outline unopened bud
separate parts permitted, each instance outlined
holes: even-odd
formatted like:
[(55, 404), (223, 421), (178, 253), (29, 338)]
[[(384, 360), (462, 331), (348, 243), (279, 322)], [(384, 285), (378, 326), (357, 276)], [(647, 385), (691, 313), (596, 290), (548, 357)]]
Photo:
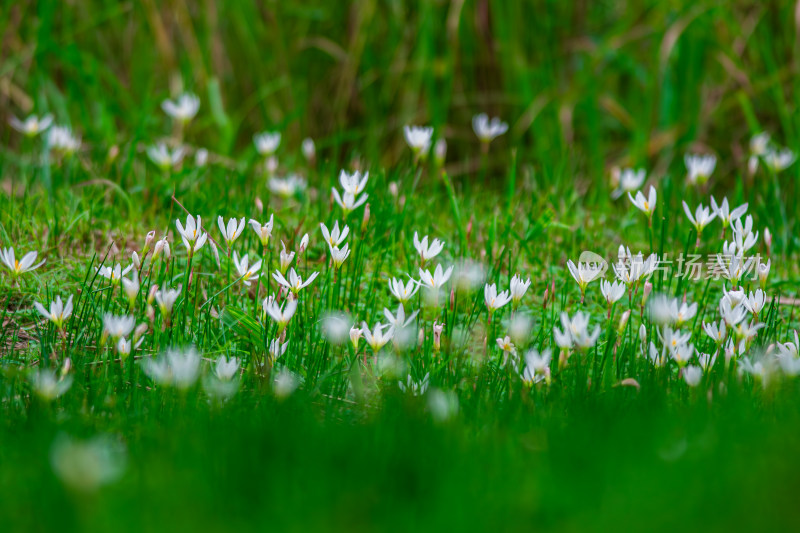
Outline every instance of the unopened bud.
[(133, 251), (131, 256), (132, 262), (135, 268), (138, 269), (141, 267), (141, 264), (139, 256), (137, 252)]
[(399, 192), (399, 188), (397, 182), (394, 181), (389, 183), (389, 190), (390, 194), (396, 198), (398, 196)]
[(631, 313), (630, 309), (624, 312), (621, 317), (617, 330), (618, 335), (622, 335), (626, 327), (630, 317)]
[(642, 301), (641, 303), (643, 307), (646, 303), (648, 298), (652, 291), (653, 286), (651, 282), (647, 281), (646, 281), (643, 288)]
[(302, 238), (299, 247), (299, 254), (303, 254), (307, 248), (309, 244), (309, 236), (306, 232)]
[(302, 141), (301, 149), (304, 156), (311, 164), (315, 160), (316, 156), (315, 144), (312, 138), (308, 137)]
[(263, 213), (263, 210), (264, 206), (262, 201), (260, 197), (256, 197), (255, 200), (255, 204), (257, 211), (258, 209), (259, 214)]
[(444, 164), (446, 157), (447, 148), (447, 144), (444, 138), (439, 138), (436, 142), (434, 146), (434, 155), (436, 164), (440, 166)]
[(364, 234), (365, 233), (367, 229), (370, 216), (370, 205), (368, 202), (365, 206), (364, 213), (362, 220), (361, 229), (362, 234)]

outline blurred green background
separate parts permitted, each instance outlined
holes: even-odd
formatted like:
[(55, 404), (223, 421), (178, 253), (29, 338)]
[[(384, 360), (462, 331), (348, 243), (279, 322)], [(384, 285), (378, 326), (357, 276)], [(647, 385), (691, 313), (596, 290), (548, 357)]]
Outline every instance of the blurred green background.
[[(526, 158), (552, 160), (556, 153), (573, 159), (579, 173), (598, 180), (611, 164), (637, 164), (664, 171), (687, 150), (714, 151), (721, 157), (721, 175), (742, 168), (750, 134), (765, 128), (779, 143), (797, 146), (798, 40), (795, 3), (783, 0), (753, 1), (537, 1), (514, 2), (479, 0), (386, 1), (222, 2), (213, 1), (5, 0), (0, 11), (3, 62), (0, 68), (0, 107), (4, 115), (51, 111), (83, 133), (86, 141), (107, 145), (166, 134), (158, 103), (181, 88), (196, 92), (203, 99), (199, 120), (192, 124), (190, 139), (219, 153), (234, 155), (249, 144), (253, 132), (271, 128), (283, 131), (287, 143), (297, 148), (302, 137), (313, 136), (329, 158), (350, 158), (355, 152), (385, 165), (395, 163), (404, 151), (401, 128), (406, 123), (430, 123), (450, 142), (451, 174), (466, 173), (478, 167), (470, 117), (481, 110), (511, 122), (510, 134), (496, 142), (501, 146), (519, 146)], [(3, 128), (3, 143), (12, 145), (19, 140)]]

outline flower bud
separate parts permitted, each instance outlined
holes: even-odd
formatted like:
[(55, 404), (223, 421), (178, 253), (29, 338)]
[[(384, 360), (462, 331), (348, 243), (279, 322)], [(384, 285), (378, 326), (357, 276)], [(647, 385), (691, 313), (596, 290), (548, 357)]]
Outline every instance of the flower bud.
[(639, 337), (642, 344), (645, 344), (647, 339), (647, 330), (644, 324), (641, 324), (639, 330)]
[(260, 197), (256, 197), (255, 200), (255, 204), (257, 211), (258, 209), (259, 214), (263, 213), (263, 210), (264, 206), (262, 201)]
[(653, 287), (652, 283), (648, 281), (646, 281), (643, 288), (642, 299), (642, 305), (643, 307), (646, 303), (648, 298), (652, 291)]
[(311, 164), (315, 160), (316, 156), (315, 144), (312, 138), (308, 137), (302, 141), (301, 149), (304, 156)]
[(207, 149), (203, 148), (198, 148), (195, 153), (195, 165), (198, 167), (203, 167), (207, 164), (208, 160), (209, 153)]
[[(152, 231), (148, 232), (145, 238), (144, 249), (145, 250), (149, 250), (150, 247), (155, 239), (156, 233), (153, 229)], [(145, 254), (143, 251), (143, 255)]]
[(435, 161), (438, 166), (442, 166), (445, 162), (447, 149), (447, 144), (444, 138), (439, 138), (436, 142), (434, 146), (434, 153)]
[(364, 214), (362, 220), (361, 229), (361, 233), (364, 234), (365, 233), (367, 229), (370, 216), (370, 204), (368, 203), (366, 204), (365, 205)]
[(139, 256), (137, 252), (133, 251), (131, 256), (132, 262), (135, 268), (138, 269), (141, 267), (141, 264)]
[(393, 182), (389, 183), (389, 191), (392, 196), (396, 198), (398, 196), (399, 192), (399, 188), (397, 182), (393, 181)]
[(298, 250), (300, 254), (304, 253), (307, 248), (309, 244), (309, 236), (306, 232), (302, 238)]
[(621, 317), (617, 330), (618, 335), (622, 335), (626, 327), (630, 317), (631, 313), (630, 309), (624, 312)]
[(438, 353), (440, 351), (441, 339), (442, 332), (445, 324), (441, 323), (434, 322), (433, 327), (433, 344), (434, 352)]

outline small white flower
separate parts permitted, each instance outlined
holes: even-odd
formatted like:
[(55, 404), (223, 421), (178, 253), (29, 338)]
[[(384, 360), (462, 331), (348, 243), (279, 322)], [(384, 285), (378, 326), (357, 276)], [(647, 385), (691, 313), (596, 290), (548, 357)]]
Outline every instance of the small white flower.
[(178, 285), (177, 289), (171, 289), (163, 288), (155, 292), (154, 297), (162, 315), (167, 318), (170, 317), (174, 306), (182, 290), (182, 285)]
[(114, 267), (106, 266), (102, 266), (96, 269), (97, 273), (101, 276), (107, 279), (114, 285), (119, 284), (122, 278), (132, 270), (133, 265), (128, 265), (123, 271), (121, 264), (117, 263)]
[(50, 456), (50, 460), (53, 470), (62, 482), (71, 488), (86, 494), (90, 493), (105, 485), (112, 483), (121, 477), (125, 470), (127, 460), (125, 446), (119, 441), (105, 435), (100, 435), (89, 440), (83, 441), (74, 440), (64, 435), (60, 435), (53, 444)]
[(508, 128), (508, 124), (501, 121), (497, 116), (491, 119), (484, 113), (473, 115), (472, 124), (474, 132), (481, 142), (488, 143), (497, 137), (507, 132)]
[(240, 360), (236, 357), (228, 357), (222, 354), (217, 361), (214, 368), (214, 373), (217, 378), (223, 381), (229, 381), (234, 378), (240, 367)]
[(49, 128), (53, 121), (52, 115), (48, 114), (40, 118), (35, 115), (29, 115), (23, 122), (13, 115), (9, 120), (9, 124), (16, 130), (22, 133), (28, 137), (33, 137), (45, 131)]
[(80, 148), (81, 144), (81, 140), (79, 136), (74, 135), (71, 129), (65, 126), (54, 126), (48, 131), (47, 138), (48, 145), (54, 150), (63, 154), (68, 155), (72, 154)]
[(384, 324), (377, 323), (371, 332), (366, 322), (362, 322), (362, 326), (361, 331), (366, 341), (372, 349), (374, 353), (378, 353), (380, 349), (392, 339), (394, 332), (394, 327), (389, 327), (385, 332), (382, 330), (388, 326)]
[(686, 214), (691, 223), (697, 231), (699, 237), (703, 230), (717, 215), (716, 212), (711, 213), (711, 209), (700, 204), (697, 208), (693, 216), (687, 203), (683, 200), (683, 207)]
[(498, 294), (496, 284), (486, 284), (484, 287), (484, 291), (485, 303), (490, 314), (493, 313), (507, 304), (511, 301), (511, 297), (508, 291), (503, 291)]
[(297, 300), (292, 299), (287, 301), (282, 308), (279, 304), (274, 301), (274, 298), (268, 297), (263, 301), (262, 306), (265, 313), (277, 324), (280, 331), (282, 331), (286, 326), (295, 313), (297, 308)]
[(626, 291), (626, 285), (619, 281), (609, 282), (604, 279), (600, 281), (600, 287), (601, 293), (609, 306), (613, 304), (622, 298)]
[(39, 302), (34, 302), (34, 306), (39, 313), (44, 317), (49, 320), (60, 329), (64, 328), (65, 321), (72, 315), (73, 307), (72, 301), (74, 296), (70, 295), (65, 304), (63, 303), (61, 297), (57, 296), (50, 304), (49, 311)]
[(393, 315), (389, 309), (384, 308), (384, 315), (391, 326), (397, 330), (408, 327), (417, 315), (419, 311), (417, 310), (407, 317), (402, 303), (398, 307), (396, 314)]
[(200, 101), (198, 97), (191, 93), (183, 93), (175, 100), (165, 99), (161, 104), (162, 110), (170, 117), (181, 122), (186, 123), (193, 119), (196, 115), (199, 109)]
[(536, 383), (542, 380), (547, 380), (550, 375), (550, 364), (552, 357), (551, 351), (547, 349), (540, 354), (535, 348), (526, 352), (525, 357), (526, 366), (523, 372), (522, 378), (525, 383), (529, 385)]
[(15, 259), (15, 252), (13, 246), (0, 250), (0, 261), (11, 271), (13, 279), (17, 277), (21, 274), (35, 270), (45, 263), (45, 260), (35, 264), (38, 254), (36, 251), (31, 251), (26, 254), (19, 260)]
[(266, 157), (274, 154), (277, 150), (281, 141), (281, 132), (263, 132), (254, 135), (253, 140), (256, 148), (259, 154)]
[(280, 270), (283, 274), (288, 269), (295, 257), (295, 251), (290, 252), (286, 250), (285, 243), (281, 240), (281, 249), (279, 257), (279, 262)]
[(614, 199), (619, 198), (622, 194), (631, 193), (639, 190), (645, 181), (646, 175), (646, 170), (643, 168), (636, 169), (628, 168), (624, 168), (619, 172), (618, 181), (618, 187), (613, 191), (612, 196)]
[(657, 194), (655, 187), (651, 186), (647, 197), (639, 190), (634, 198), (629, 191), (628, 195), (630, 200), (633, 204), (636, 207), (649, 217), (651, 217), (656, 207)]
[(198, 148), (195, 152), (195, 166), (200, 167), (204, 167), (208, 163), (209, 153), (208, 149), (202, 148)]
[(301, 149), (304, 156), (308, 161), (313, 161), (316, 156), (316, 150), (314, 141), (309, 136), (302, 141)]
[(281, 345), (280, 339), (274, 339), (270, 341), (268, 350), (269, 354), (270, 360), (273, 363), (279, 359), (287, 351), (288, 345), (288, 341), (282, 344)]
[(356, 171), (351, 174), (341, 169), (339, 176), (339, 181), (345, 193), (349, 193), (355, 196), (364, 191), (369, 178), (369, 172), (365, 172), (363, 175), (358, 171)]
[(261, 274), (260, 270), (262, 262), (260, 259), (250, 266), (247, 253), (239, 259), (237, 252), (234, 250), (232, 258), (234, 266), (244, 285), (249, 287), (253, 280), (260, 278)]
[(175, 349), (169, 349), (157, 360), (152, 357), (141, 360), (141, 365), (144, 372), (157, 383), (168, 386), (173, 386), (179, 389), (187, 389), (195, 383), (199, 375), (201, 358), (196, 349), (192, 346), (186, 349), (179, 350)]
[(510, 281), (510, 287), (509, 291), (512, 299), (513, 305), (517, 307), (531, 284), (530, 277), (525, 282), (519, 275), (514, 275)]
[(344, 248), (332, 247), (330, 250), (332, 260), (335, 268), (339, 269), (350, 254), (349, 244), (345, 244)]
[(301, 381), (297, 375), (285, 368), (282, 368), (277, 374), (273, 382), (273, 391), (277, 398), (285, 398), (292, 394), (299, 386)]
[(723, 228), (727, 228), (731, 223), (733, 221), (739, 218), (745, 214), (748, 208), (748, 204), (746, 203), (730, 211), (727, 198), (723, 198), (722, 203), (718, 205), (714, 197), (711, 197), (711, 208), (722, 223)]
[(244, 232), (245, 220), (243, 217), (237, 222), (236, 218), (229, 219), (227, 225), (225, 223), (223, 217), (218, 216), (218, 226), (224, 240), (229, 248), (230, 248), (237, 238)]
[(173, 150), (170, 150), (165, 143), (161, 142), (156, 145), (152, 145), (147, 148), (147, 153), (148, 157), (155, 165), (163, 170), (166, 170), (178, 166), (181, 162), (185, 154), (185, 151), (183, 147), (179, 146)]
[(201, 218), (198, 214), (197, 218), (187, 215), (185, 228), (182, 224), (180, 220), (176, 220), (176, 225), (179, 233), (185, 246), (190, 253), (195, 253), (199, 251), (207, 241), (208, 237), (207, 233), (202, 230), (201, 223)]
[(122, 337), (128, 337), (133, 330), (135, 325), (135, 320), (133, 316), (117, 316), (110, 313), (106, 313), (103, 318), (104, 328), (104, 333), (111, 336), (115, 341)]
[(72, 376), (66, 375), (60, 377), (51, 369), (45, 368), (34, 370), (30, 377), (32, 387), (35, 393), (41, 398), (47, 401), (52, 401), (61, 396), (68, 391), (72, 384)]
[(437, 256), (444, 248), (444, 243), (438, 239), (433, 239), (429, 245), (427, 235), (420, 240), (417, 232), (415, 231), (413, 238), (413, 244), (416, 250), (419, 254), (422, 260), (423, 264), (427, 261)]
[(402, 303), (406, 303), (414, 296), (421, 285), (411, 278), (405, 285), (400, 279), (392, 278), (389, 282), (389, 287), (390, 291), (395, 298)]
[(716, 164), (716, 156), (712, 155), (697, 155), (685, 154), (684, 160), (687, 170), (687, 182), (691, 185), (702, 185), (709, 179), (715, 168)]
[(274, 223), (274, 215), (270, 215), (269, 221), (263, 225), (259, 221), (252, 219), (249, 220), (250, 226), (257, 235), (262, 246), (266, 247), (268, 244), (272, 234)]
[(747, 298), (743, 299), (742, 304), (748, 311), (754, 315), (758, 315), (764, 307), (766, 303), (766, 295), (763, 290), (757, 289), (756, 291), (749, 294)]
[(782, 149), (770, 149), (763, 157), (764, 164), (773, 172), (777, 173), (782, 171), (791, 166), (796, 161), (797, 157), (795, 153), (790, 148), (786, 148)]
[(443, 287), (445, 283), (449, 280), (453, 270), (453, 266), (451, 266), (445, 271), (443, 270), (441, 265), (438, 264), (432, 275), (428, 270), (419, 269), (420, 280), (419, 283), (429, 289), (435, 290)]
[(337, 220), (330, 232), (324, 223), (320, 223), (321, 231), (326, 242), (330, 248), (341, 246), (350, 231), (349, 226), (346, 225), (340, 230), (338, 222)]
[(433, 134), (433, 127), (424, 127), (405, 125), (403, 131), (405, 139), (414, 154), (420, 154), (425, 153), (429, 150)]
[(683, 376), (685, 381), (690, 387), (694, 387), (698, 385), (702, 379), (703, 371), (702, 367), (691, 365), (687, 365), (683, 370)]
[(296, 295), (300, 290), (312, 283), (319, 274), (319, 272), (313, 272), (305, 282), (303, 280), (292, 267), (289, 272), (288, 281), (278, 270), (273, 274), (273, 278), (281, 285), (285, 287)]
[(588, 263), (584, 263), (578, 262), (577, 267), (572, 260), (568, 260), (567, 266), (570, 273), (578, 284), (582, 294), (583, 294), (588, 284), (597, 279), (603, 274), (603, 272), (600, 266)]
[(306, 187), (306, 183), (304, 179), (296, 175), (289, 175), (284, 178), (273, 177), (269, 179), (268, 184), (270, 191), (285, 198), (289, 198), (303, 191)]
[(721, 345), (725, 340), (727, 336), (727, 327), (724, 320), (721, 320), (718, 324), (714, 322), (707, 323), (703, 322), (703, 328), (707, 335), (716, 343)]
[(342, 195), (334, 188), (332, 188), (332, 192), (335, 202), (344, 210), (345, 216), (365, 203), (369, 195), (365, 193), (358, 198), (354, 195), (352, 193), (346, 192)]

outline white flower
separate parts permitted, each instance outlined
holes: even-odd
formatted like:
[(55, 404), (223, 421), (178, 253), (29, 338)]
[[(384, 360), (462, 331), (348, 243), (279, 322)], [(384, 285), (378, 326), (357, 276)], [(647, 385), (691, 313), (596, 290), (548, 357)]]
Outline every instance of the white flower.
[(162, 238), (156, 242), (154, 246), (153, 258), (159, 257), (158, 256), (163, 253), (164, 259), (167, 260), (170, 258), (171, 253), (169, 244), (166, 238)]
[(262, 262), (261, 260), (256, 261), (253, 265), (249, 265), (249, 261), (247, 253), (239, 259), (237, 252), (234, 250), (232, 260), (237, 272), (242, 281), (245, 286), (249, 286), (253, 280), (260, 278), (261, 274), (260, 270)]
[(577, 267), (572, 260), (568, 260), (567, 266), (570, 273), (578, 284), (582, 295), (589, 283), (597, 279), (601, 276), (603, 272), (599, 265), (578, 262)]
[(473, 130), (481, 142), (488, 143), (497, 137), (507, 132), (508, 128), (508, 124), (501, 121), (497, 116), (491, 119), (484, 113), (473, 115), (472, 122)]
[(285, 198), (289, 198), (306, 189), (306, 181), (297, 175), (289, 175), (284, 178), (273, 177), (269, 179), (268, 184), (270, 191)]
[(449, 279), (453, 270), (453, 266), (451, 266), (444, 272), (441, 265), (438, 264), (432, 275), (428, 270), (419, 269), (420, 280), (419, 283), (430, 289), (441, 289)]
[(201, 360), (200, 356), (194, 346), (183, 350), (169, 349), (157, 360), (151, 357), (142, 360), (141, 365), (144, 372), (157, 383), (168, 386), (173, 386), (179, 389), (187, 389), (193, 385), (198, 378)]
[(364, 191), (369, 177), (369, 172), (365, 172), (363, 175), (358, 171), (353, 172), (352, 174), (348, 173), (344, 170), (341, 170), (339, 176), (339, 181), (345, 193), (349, 193), (355, 196)]
[(382, 330), (388, 326), (384, 324), (377, 323), (371, 332), (366, 322), (362, 322), (362, 326), (361, 331), (366, 341), (375, 353), (379, 352), (382, 347), (392, 339), (394, 332), (394, 327), (389, 327), (385, 332)]
[(397, 330), (404, 328), (410, 325), (417, 315), (419, 311), (417, 310), (407, 317), (406, 316), (402, 302), (398, 307), (396, 314), (394, 316), (388, 308), (384, 308), (384, 315), (391, 326)]
[(402, 392), (411, 394), (414, 396), (424, 395), (428, 388), (429, 384), (429, 373), (427, 373), (421, 381), (413, 381), (411, 375), (408, 375), (405, 385), (402, 381), (398, 381), (398, 386)]
[(240, 360), (236, 357), (228, 357), (222, 354), (217, 361), (214, 368), (214, 373), (217, 378), (223, 381), (229, 381), (234, 378), (240, 367)]
[(496, 284), (485, 284), (484, 291), (485, 303), (490, 314), (493, 313), (507, 304), (511, 301), (511, 297), (508, 291), (503, 291), (498, 294)]
[(273, 391), (277, 398), (285, 398), (292, 394), (300, 385), (300, 379), (297, 375), (285, 368), (282, 368), (277, 374), (273, 382)]
[(312, 161), (315, 159), (316, 153), (315, 144), (312, 138), (308, 137), (302, 141), (301, 149), (304, 156), (307, 160)]
[(77, 151), (81, 145), (81, 141), (80, 137), (74, 135), (71, 129), (65, 126), (54, 126), (48, 131), (47, 139), (48, 145), (54, 150), (68, 155)]
[(280, 339), (274, 339), (270, 342), (268, 350), (270, 359), (273, 363), (283, 355), (287, 351), (288, 345), (288, 341), (282, 344), (281, 345)]
[(167, 115), (176, 120), (186, 123), (195, 117), (199, 109), (200, 101), (196, 95), (189, 93), (182, 93), (175, 101), (166, 99), (161, 103), (161, 108)]
[(619, 281), (609, 282), (604, 279), (600, 281), (600, 287), (601, 293), (609, 306), (613, 304), (623, 297), (626, 291), (626, 285)]
[(102, 266), (96, 269), (97, 273), (101, 276), (109, 280), (113, 285), (119, 284), (122, 278), (132, 270), (133, 265), (128, 265), (123, 271), (121, 264), (117, 263), (114, 267), (106, 266)]
[(403, 131), (405, 139), (408, 145), (415, 154), (425, 153), (429, 150), (433, 133), (433, 127), (424, 127), (405, 125)]
[(744, 215), (748, 208), (748, 204), (746, 203), (730, 211), (727, 198), (723, 198), (722, 202), (719, 206), (713, 196), (711, 199), (711, 208), (722, 223), (723, 227), (726, 228), (730, 225), (732, 221), (737, 219)]
[(73, 297), (71, 294), (65, 303), (63, 303), (61, 297), (57, 296), (50, 304), (49, 311), (39, 302), (34, 302), (34, 306), (41, 315), (55, 324), (59, 329), (63, 329), (65, 321), (71, 316), (73, 309), (73, 305), (72, 303)]
[(509, 291), (512, 299), (513, 304), (515, 307), (519, 305), (523, 297), (527, 291), (531, 283), (530, 278), (523, 282), (521, 277), (515, 274), (510, 281), (510, 287)]
[(437, 389), (433, 389), (427, 394), (428, 402), (428, 408), (435, 421), (440, 423), (449, 420), (458, 414), (459, 408), (458, 395), (453, 391), (444, 391)]
[(295, 313), (297, 308), (297, 300), (288, 300), (285, 304), (283, 308), (273, 300), (275, 298), (268, 297), (263, 301), (262, 306), (265, 313), (277, 324), (280, 331), (282, 331), (286, 326)]
[(53, 470), (60, 480), (68, 486), (83, 493), (89, 493), (120, 478), (125, 471), (126, 463), (126, 449), (121, 442), (105, 435), (100, 435), (86, 441), (74, 440), (64, 435), (60, 435), (53, 444), (50, 456), (50, 460)]
[(691, 223), (696, 229), (699, 236), (707, 225), (717, 216), (716, 212), (711, 212), (710, 208), (706, 207), (701, 204), (698, 206), (693, 216), (687, 203), (683, 200), (683, 207), (686, 214)]
[(185, 246), (190, 253), (195, 253), (199, 251), (207, 241), (208, 235), (202, 230), (201, 223), (201, 218), (199, 215), (195, 218), (188, 214), (185, 227), (182, 225), (180, 219), (176, 220), (176, 225), (179, 233)]
[(132, 306), (138, 294), (140, 289), (140, 285), (137, 271), (133, 269), (132, 273), (132, 277), (130, 279), (126, 278), (121, 279), (123, 290), (128, 298), (128, 299)]
[(447, 144), (445, 138), (439, 138), (434, 144), (434, 154), (435, 160), (439, 165), (443, 165), (446, 159), (447, 148)]
[(687, 182), (691, 185), (704, 184), (714, 171), (716, 164), (716, 156), (712, 155), (695, 155), (685, 154), (684, 160), (687, 170)]
[(278, 271), (273, 274), (273, 278), (281, 285), (288, 289), (296, 295), (301, 289), (307, 286), (314, 281), (314, 280), (319, 274), (319, 272), (313, 272), (305, 282), (303, 280), (296, 272), (294, 268), (290, 268), (288, 280)]
[(174, 305), (182, 290), (182, 285), (178, 285), (177, 289), (169, 289), (163, 288), (155, 292), (154, 296), (161, 313), (165, 317), (170, 318)]
[(628, 168), (624, 168), (619, 172), (618, 181), (619, 181), (617, 189), (611, 194), (614, 199), (619, 198), (622, 194), (634, 192), (640, 189), (646, 178), (646, 170), (643, 168), (636, 169)]
[(110, 313), (106, 313), (103, 318), (104, 328), (104, 333), (111, 336), (113, 339), (117, 340), (122, 337), (128, 337), (133, 330), (135, 325), (135, 318), (132, 316), (117, 316)]
[(727, 325), (729, 327), (734, 327), (745, 318), (747, 312), (745, 307), (740, 304), (732, 305), (730, 298), (721, 298), (719, 307), (720, 315)]
[(742, 300), (742, 304), (751, 314), (758, 315), (766, 304), (766, 295), (762, 289), (758, 289), (754, 292), (751, 292), (748, 297)]
[(320, 223), (321, 231), (326, 242), (330, 248), (339, 247), (345, 239), (349, 233), (349, 226), (346, 225), (340, 230), (338, 222), (337, 220), (330, 232), (324, 223)]
[(346, 216), (348, 214), (365, 203), (369, 195), (365, 193), (360, 196), (360, 198), (356, 198), (352, 193), (346, 192), (342, 195), (334, 188), (332, 188), (332, 193), (336, 202), (344, 211)]
[(363, 336), (363, 331), (354, 324), (351, 328), (349, 332), (350, 339), (353, 346), (354, 350), (358, 350), (359, 339)]
[(770, 271), (771, 260), (769, 260), (765, 263), (759, 263), (757, 266), (757, 272), (759, 279), (762, 288), (766, 286), (767, 279), (769, 275)]
[(274, 154), (277, 150), (281, 141), (281, 132), (263, 132), (254, 135), (253, 138), (254, 144), (259, 154), (266, 157)]
[(584, 349), (588, 349), (594, 345), (600, 334), (600, 328), (596, 327), (592, 333), (588, 333), (589, 316), (580, 311), (578, 311), (571, 320), (566, 312), (561, 313), (560, 318), (563, 330), (563, 333), (554, 328), (554, 334), (557, 344), (563, 348), (568, 348), (573, 344), (579, 348)]
[(346, 313), (340, 312), (331, 312), (324, 315), (322, 319), (322, 332), (328, 342), (338, 346), (342, 344), (347, 340), (352, 322), (351, 318)]
[(262, 246), (266, 247), (268, 244), (272, 234), (274, 223), (274, 215), (270, 215), (269, 221), (263, 225), (258, 221), (253, 219), (249, 219), (249, 223), (253, 230), (257, 235)]
[(51, 401), (61, 396), (68, 391), (72, 384), (73, 379), (68, 374), (59, 378), (53, 370), (48, 368), (43, 368), (33, 371), (30, 377), (32, 387), (34, 391), (38, 396), (47, 401)]
[(340, 268), (344, 262), (350, 254), (349, 244), (345, 244), (344, 248), (332, 247), (330, 250), (332, 260), (335, 268)]
[(218, 216), (218, 226), (224, 240), (229, 248), (233, 243), (243, 232), (245, 224), (245, 219), (241, 218), (238, 222), (235, 218), (228, 219), (227, 227), (222, 216)]
[(651, 186), (647, 197), (639, 190), (634, 198), (629, 191), (628, 195), (630, 200), (633, 204), (636, 207), (649, 217), (651, 217), (656, 207), (657, 194), (655, 187)]
[(731, 260), (727, 263), (722, 254), (717, 254), (717, 262), (725, 278), (732, 281), (733, 285), (738, 285), (741, 278), (752, 266), (754, 260), (753, 256), (745, 260), (740, 256), (735, 254), (726, 256)]
[(279, 259), (280, 271), (285, 272), (289, 267), (294, 259), (295, 255), (295, 251), (288, 252), (283, 241), (281, 241), (281, 246), (282, 248), (280, 252)]
[(614, 264), (613, 267), (616, 277), (621, 281), (630, 287), (633, 284), (652, 275), (657, 265), (658, 261), (656, 254), (652, 254), (645, 260), (641, 252), (633, 256), (629, 249), (621, 245), (619, 249), (619, 262)]
[(208, 163), (209, 151), (204, 148), (198, 148), (195, 152), (195, 166), (200, 167), (204, 167)]
[(420, 240), (417, 232), (415, 231), (413, 239), (413, 244), (416, 250), (419, 254), (422, 260), (423, 264), (427, 261), (437, 256), (444, 248), (444, 243), (438, 239), (433, 239), (429, 245), (427, 235)]
[(703, 322), (703, 328), (708, 336), (717, 344), (722, 344), (725, 340), (727, 336), (727, 327), (723, 319), (717, 324), (714, 322), (707, 323)]
[(416, 293), (421, 285), (411, 278), (405, 285), (400, 279), (392, 278), (389, 282), (390, 293), (402, 303), (408, 302)]
[(702, 368), (698, 366), (690, 365), (683, 368), (683, 376), (686, 383), (691, 387), (697, 386), (702, 378), (703, 372)]
[(164, 170), (175, 167), (180, 164), (185, 154), (184, 148), (180, 146), (171, 151), (165, 143), (161, 142), (156, 145), (152, 145), (147, 148), (147, 153), (148, 157), (155, 165)]
[(12, 272), (12, 277), (16, 278), (23, 273), (35, 270), (45, 263), (45, 259), (37, 264), (34, 264), (37, 258), (38, 254), (36, 251), (31, 251), (26, 254), (19, 260), (15, 259), (15, 252), (12, 246), (0, 250), (0, 261)]
[(547, 349), (540, 354), (536, 349), (530, 349), (525, 355), (526, 368), (523, 371), (522, 379), (527, 384), (532, 384), (548, 378), (550, 374), (550, 364), (552, 357), (551, 351)]
[(9, 124), (16, 130), (29, 137), (33, 137), (45, 131), (49, 128), (53, 121), (52, 115), (48, 114), (40, 118), (34, 115), (28, 116), (24, 121), (20, 121), (17, 117), (13, 116), (9, 119)]
[(785, 148), (783, 149), (771, 149), (763, 156), (764, 164), (773, 172), (777, 173), (783, 171), (794, 163), (797, 157), (795, 153), (790, 148)]

